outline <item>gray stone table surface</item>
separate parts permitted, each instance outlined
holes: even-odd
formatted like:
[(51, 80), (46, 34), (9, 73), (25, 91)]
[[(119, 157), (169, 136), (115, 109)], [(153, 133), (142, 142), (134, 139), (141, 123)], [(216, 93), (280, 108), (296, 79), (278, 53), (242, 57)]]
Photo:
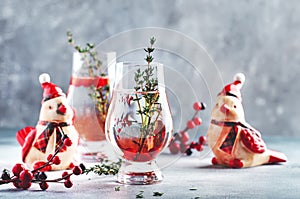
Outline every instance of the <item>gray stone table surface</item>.
[[(39, 186), (35, 184), (28, 190), (17, 190), (10, 184), (0, 185), (0, 198), (101, 198), (135, 198), (142, 190), (144, 198), (249, 198), (300, 198), (300, 160), (299, 151), (300, 137), (273, 137), (265, 139), (268, 147), (274, 149), (284, 152), (288, 158), (288, 162), (283, 164), (271, 165), (267, 165), (244, 169), (232, 169), (213, 166), (210, 164), (211, 154), (208, 150), (188, 157), (181, 157), (163, 153), (159, 156), (158, 163), (163, 167), (164, 179), (161, 183), (150, 185), (122, 185), (116, 182), (116, 176), (97, 176), (93, 174), (77, 176), (73, 177), (74, 186), (69, 189), (65, 188), (62, 184), (55, 183), (50, 184), (49, 189), (45, 191), (39, 190)], [(0, 169), (10, 169), (16, 162), (20, 162), (21, 158), (20, 151), (22, 150), (16, 142), (13, 129), (0, 129)], [(50, 177), (59, 176), (62, 172), (49, 172)], [(153, 196), (154, 191), (165, 193), (161, 197)], [(120, 186), (120, 191), (115, 191), (116, 186)]]

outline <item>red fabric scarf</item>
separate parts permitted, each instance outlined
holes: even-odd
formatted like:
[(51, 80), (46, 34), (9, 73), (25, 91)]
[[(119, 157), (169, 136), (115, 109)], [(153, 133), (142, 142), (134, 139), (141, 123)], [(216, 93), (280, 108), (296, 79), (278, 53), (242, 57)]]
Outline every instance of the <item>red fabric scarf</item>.
[(61, 123), (55, 122), (39, 121), (39, 124), (42, 125), (46, 125), (46, 127), (44, 131), (40, 134), (36, 141), (34, 145), (35, 148), (44, 153), (46, 152), (46, 149), (50, 138), (54, 131), (56, 132), (56, 140), (55, 151), (59, 149), (61, 153), (67, 149), (64, 147), (63, 146), (63, 141), (64, 133), (62, 129), (62, 127), (68, 126), (70, 125), (65, 122), (59, 122)]

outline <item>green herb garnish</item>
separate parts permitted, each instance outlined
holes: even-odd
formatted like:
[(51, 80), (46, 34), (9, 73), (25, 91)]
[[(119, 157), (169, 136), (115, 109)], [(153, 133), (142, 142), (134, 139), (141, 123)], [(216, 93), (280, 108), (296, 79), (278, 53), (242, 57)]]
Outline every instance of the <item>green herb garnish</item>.
[[(156, 77), (154, 77), (155, 72), (155, 68), (150, 64), (154, 59), (152, 55), (155, 49), (153, 46), (156, 40), (153, 36), (150, 40), (150, 46), (144, 49), (147, 54), (145, 59), (148, 67), (143, 71), (139, 69), (136, 71), (134, 79), (136, 84), (134, 88), (136, 92), (135, 97), (133, 100), (137, 102), (138, 107), (137, 114), (139, 114), (141, 119), (141, 136), (139, 142), (138, 141), (139, 149), (137, 155), (142, 151), (145, 141), (148, 135), (152, 135), (153, 130), (161, 109), (160, 103), (158, 103), (159, 96), (158, 85), (158, 81)], [(157, 111), (158, 113), (155, 119), (153, 117)]]
[(165, 193), (162, 192), (153, 192), (153, 196), (161, 196)]
[(84, 170), (84, 173), (87, 174), (91, 172), (92, 172), (99, 175), (116, 175), (118, 172), (121, 164), (121, 160), (117, 161), (119, 162), (112, 162), (104, 161), (106, 162), (99, 165), (98, 164), (89, 168)]
[(140, 193), (136, 194), (136, 198), (144, 198), (144, 194), (143, 196), (144, 192), (145, 191), (140, 191)]

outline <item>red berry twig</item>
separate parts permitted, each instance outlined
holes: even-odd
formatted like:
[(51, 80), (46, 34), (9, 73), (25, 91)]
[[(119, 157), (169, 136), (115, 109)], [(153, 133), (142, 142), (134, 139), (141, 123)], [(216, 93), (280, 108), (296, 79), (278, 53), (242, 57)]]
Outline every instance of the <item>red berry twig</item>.
[(47, 158), (47, 162), (40, 162), (34, 165), (34, 169), (32, 170), (27, 169), (24, 165), (19, 163), (15, 164), (12, 170), (13, 175), (11, 176), (9, 171), (6, 169), (3, 170), (0, 181), (0, 185), (3, 184), (13, 183), (16, 188), (23, 189), (27, 189), (31, 187), (32, 183), (38, 183), (41, 189), (44, 190), (48, 189), (49, 185), (48, 183), (52, 183), (64, 181), (64, 186), (69, 189), (73, 184), (70, 178), (73, 175), (79, 175), (83, 173), (85, 169), (83, 163), (78, 166), (73, 166), (72, 171), (70, 172), (65, 171), (62, 173), (62, 177), (54, 179), (47, 179), (47, 175), (46, 175), (45, 171), (51, 170), (51, 165), (59, 165), (61, 162), (60, 158), (57, 155), (63, 147), (68, 147), (72, 145), (72, 141), (65, 135), (62, 137), (63, 141), (60, 147), (56, 150), (54, 154), (50, 154)]
[(203, 146), (206, 142), (206, 137), (204, 136), (200, 136), (198, 140), (198, 142), (193, 141), (190, 143), (188, 143), (189, 139), (190, 139), (187, 131), (201, 125), (203, 123), (202, 122), (201, 118), (197, 116), (199, 112), (199, 111), (203, 110), (207, 107), (204, 103), (200, 102), (195, 102), (193, 105), (193, 110), (194, 108), (195, 112), (191, 119), (187, 122), (186, 126), (183, 130), (178, 133), (175, 133), (170, 144), (169, 145), (169, 149), (172, 154), (184, 153), (187, 155), (191, 155), (192, 153), (192, 149), (196, 149), (197, 151), (201, 151), (203, 150)]

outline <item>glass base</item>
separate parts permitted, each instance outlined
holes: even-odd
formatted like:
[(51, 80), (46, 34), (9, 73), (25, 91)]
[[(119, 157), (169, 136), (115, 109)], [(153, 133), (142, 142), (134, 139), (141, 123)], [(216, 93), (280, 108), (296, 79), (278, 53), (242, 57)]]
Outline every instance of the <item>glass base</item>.
[(107, 152), (108, 142), (107, 144), (106, 140), (102, 141), (86, 141), (80, 140), (80, 142), (77, 148), (77, 150), (76, 159), (81, 162), (90, 163), (98, 162), (102, 162), (103, 160), (108, 158)]
[(97, 162), (101, 162), (106, 159), (108, 158), (106, 154), (99, 152), (95, 152), (93, 153), (84, 153), (78, 154), (78, 159), (82, 161), (82, 162), (89, 163)]
[(157, 183), (163, 180), (163, 176), (156, 162), (157, 161), (146, 162), (142, 163), (138, 162), (130, 162), (123, 160), (120, 168), (118, 174), (117, 178), (118, 182), (123, 183), (121, 184), (141, 185), (152, 184)]

